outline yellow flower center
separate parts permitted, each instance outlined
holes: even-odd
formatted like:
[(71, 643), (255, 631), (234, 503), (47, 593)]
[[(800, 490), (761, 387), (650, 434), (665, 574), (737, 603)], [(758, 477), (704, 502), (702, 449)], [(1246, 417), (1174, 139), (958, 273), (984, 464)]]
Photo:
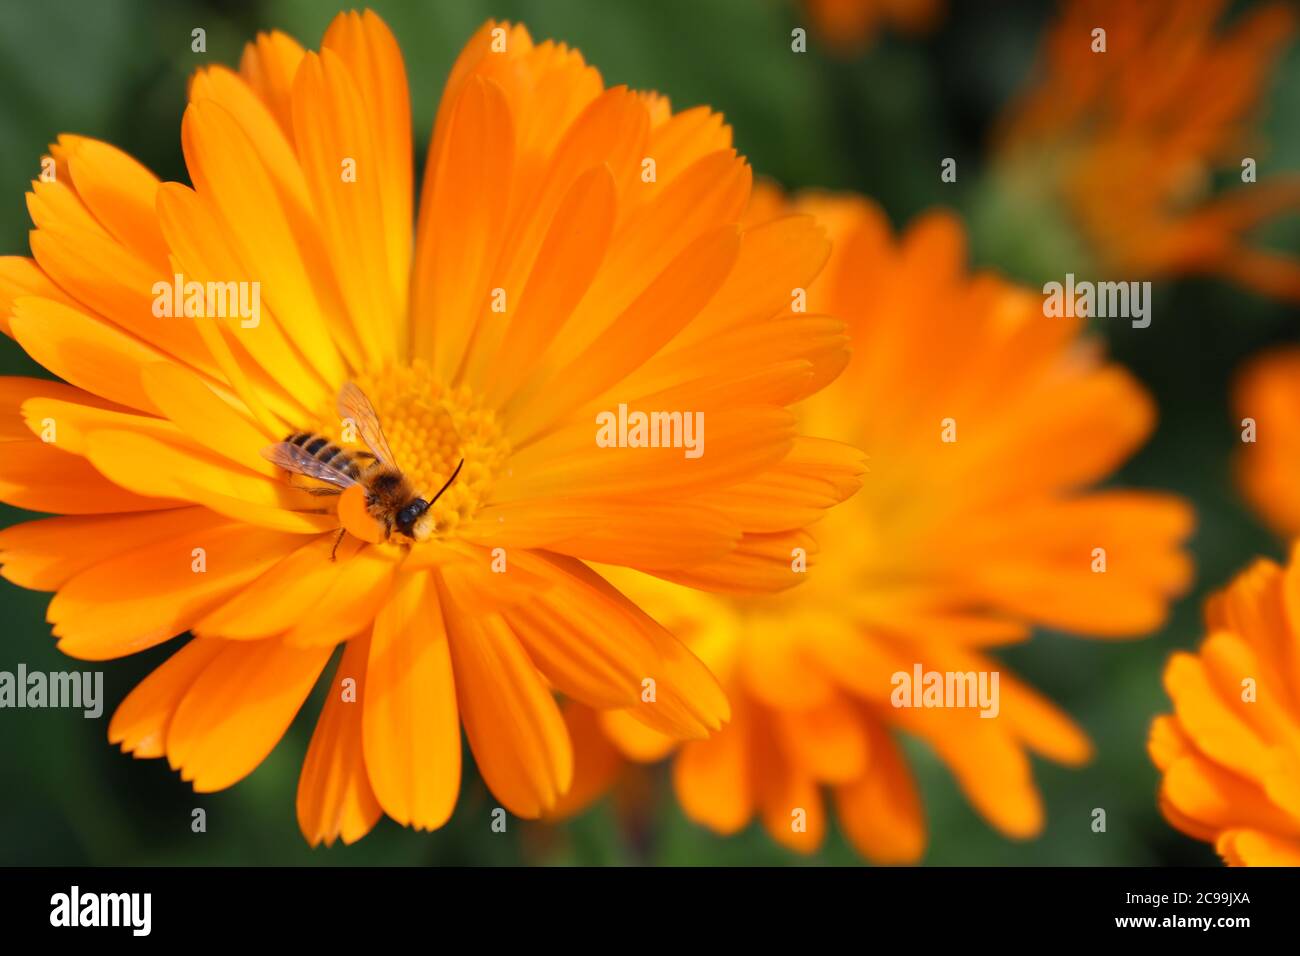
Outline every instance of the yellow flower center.
[[(428, 499), (437, 494), (463, 458), (464, 464), (455, 481), (430, 508), (438, 535), (447, 535), (472, 517), (487, 499), (496, 476), (501, 474), (511, 449), (493, 410), (483, 405), (468, 387), (450, 387), (437, 380), (427, 362), (416, 360), (410, 364), (356, 376), (355, 382), (372, 402), (397, 464), (420, 496)], [(337, 430), (337, 414), (331, 417)]]

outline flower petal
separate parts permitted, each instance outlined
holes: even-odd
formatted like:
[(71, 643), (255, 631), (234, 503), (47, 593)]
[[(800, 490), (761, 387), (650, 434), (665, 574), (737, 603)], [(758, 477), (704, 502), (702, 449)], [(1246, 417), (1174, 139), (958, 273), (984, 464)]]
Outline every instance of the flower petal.
[(166, 753), (171, 767), (180, 771), (182, 779), (191, 782), (196, 792), (212, 792), (233, 785), (255, 769), (278, 743), (314, 685), (332, 653), (332, 648), (293, 649), (272, 641), (250, 643), (226, 642), (186, 692), (167, 729)]
[(363, 726), (365, 766), (376, 797), (386, 813), (401, 824), (421, 829), (436, 829), (449, 820), (460, 788), (461, 744), (455, 685), (444, 619), (434, 584), (427, 573), (401, 575), (389, 599), (376, 617), (368, 661)]
[(187, 643), (137, 685), (118, 707), (111, 720), (108, 733), (109, 743), (120, 744), (122, 750), (140, 758), (157, 758), (165, 755), (167, 732), (177, 708), (197, 679), (216, 658), (224, 646), (221, 642), (196, 639)]
[(871, 767), (857, 782), (836, 787), (834, 797), (838, 819), (847, 839), (862, 854), (878, 864), (911, 864), (919, 860), (925, 850), (927, 837), (923, 810), (914, 779), (895, 743), (877, 722), (871, 721), (866, 725), (870, 730)]
[[(370, 831), (383, 813), (369, 783), (362, 751), (362, 709), (357, 702), (366, 700), (368, 638), (361, 636), (348, 641), (327, 693), (324, 706), (316, 724), (299, 779), (296, 808), (300, 829), (310, 845), (332, 845), (340, 836), (345, 844), (352, 844)], [(353, 697), (341, 685), (348, 677), (355, 681)]]
[(186, 632), (210, 608), (269, 569), (300, 542), (300, 537), (253, 528), (212, 515), (206, 526), (187, 530), (120, 553), (75, 575), (53, 597), (47, 615), (63, 653), (85, 660), (104, 660), (135, 653)]
[(443, 582), (438, 582), (438, 595), (446, 620), (459, 707), (472, 751), (485, 782), (505, 807), (520, 817), (535, 818), (554, 807), (573, 780), (573, 752), (558, 706), (518, 641), (499, 615), (480, 613), (461, 606)]

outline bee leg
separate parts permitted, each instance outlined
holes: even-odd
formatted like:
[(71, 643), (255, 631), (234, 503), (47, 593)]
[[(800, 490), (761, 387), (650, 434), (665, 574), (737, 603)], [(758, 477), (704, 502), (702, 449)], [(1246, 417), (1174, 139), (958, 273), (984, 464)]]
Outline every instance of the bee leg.
[(342, 541), (345, 534), (345, 529), (341, 528), (340, 529), (331, 552), (331, 561), (335, 561), (338, 548)]

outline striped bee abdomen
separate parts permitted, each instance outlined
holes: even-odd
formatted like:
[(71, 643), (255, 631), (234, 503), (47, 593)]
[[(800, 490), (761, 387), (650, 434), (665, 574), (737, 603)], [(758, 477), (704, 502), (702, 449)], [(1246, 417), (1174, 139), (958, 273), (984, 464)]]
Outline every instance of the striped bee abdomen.
[(335, 445), (325, 436), (307, 432), (299, 432), (286, 437), (287, 442), (301, 447), (315, 459), (349, 475), (358, 480), (369, 465), (372, 457), (363, 453), (350, 453)]

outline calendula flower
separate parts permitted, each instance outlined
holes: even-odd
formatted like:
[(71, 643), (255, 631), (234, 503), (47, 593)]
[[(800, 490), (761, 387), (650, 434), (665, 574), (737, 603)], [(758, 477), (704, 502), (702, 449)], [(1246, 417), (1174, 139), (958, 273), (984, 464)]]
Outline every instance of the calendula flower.
[(1300, 584), (1300, 551), (1293, 549), (1287, 567), (1261, 558), (1206, 603), (1206, 637), (1196, 653), (1174, 653), (1165, 669), (1164, 682), (1175, 712), (1155, 718), (1147, 749), (1162, 775), (1159, 793), (1160, 807), (1170, 824), (1195, 839), (1210, 842), (1229, 865), (1300, 866), (1300, 647), (1300, 609), (1295, 600)]
[[(687, 817), (722, 834), (736, 832), (757, 816), (775, 841), (805, 853), (820, 845), (833, 806), (851, 845), (875, 862), (912, 862), (927, 844), (921, 800), (898, 741), (900, 731), (926, 742), (950, 769), (968, 799), (986, 820), (1009, 837), (1025, 838), (1040, 832), (1045, 817), (1028, 755), (1076, 765), (1091, 754), (1088, 738), (1066, 715), (1004, 669), (992, 651), (1041, 625), (1105, 639), (1141, 635), (1161, 625), (1170, 599), (1189, 583), (1189, 561), (1180, 546), (1193, 524), (1189, 508), (1170, 495), (1121, 489), (1091, 490), (1141, 444), (1153, 427), (1156, 411), (1143, 389), (1083, 336), (1080, 318), (1045, 318), (1040, 297), (991, 275), (966, 273), (963, 226), (949, 213), (929, 213), (896, 239), (879, 209), (861, 199), (810, 196), (797, 203), (829, 227), (836, 251), (810, 291), (810, 307), (848, 320), (853, 358), (841, 379), (799, 406), (807, 431), (851, 442), (869, 455), (862, 491), (811, 529), (819, 544), (802, 587), (778, 595), (728, 598), (695, 593), (623, 571), (619, 583), (692, 647), (721, 679), (732, 703), (732, 720), (717, 736), (681, 745), (671, 770), (675, 792)], [(595, 715), (572, 707), (568, 718), (581, 745), (570, 811), (600, 793), (619, 768), (618, 756), (649, 762), (677, 746), (618, 710)], [(934, 675), (962, 675), (972, 699), (933, 707), (922, 687)], [(761, 220), (776, 207), (763, 196), (753, 212)]]
[[(1151, 279), (1183, 274), (1216, 274), (1268, 295), (1300, 299), (1300, 262), (1249, 242), (1248, 232), (1256, 225), (1300, 207), (1300, 177), (1271, 175), (1250, 128), (1275, 65), (1295, 31), (1295, 14), (1286, 3), (1262, 3), (1225, 24), (1226, 0), (1069, 0), (1043, 44), (1034, 78), (1003, 120), (997, 163), (997, 188), (1012, 215), (1030, 214), (1040, 224), (1052, 208), (1061, 209), (1081, 242), (1069, 252), (1079, 264), (1090, 258), (1096, 268)], [(1222, 174), (1238, 181), (1235, 186), (1215, 189), (1214, 176)]]
[[(109, 144), (65, 135), (51, 149), (56, 174), (32, 184), (32, 258), (7, 258), (0, 267), (4, 329), (60, 382), (0, 379), (0, 498), (54, 515), (0, 533), (5, 577), (26, 587), (56, 592), (47, 616), (66, 654), (95, 661), (130, 655), (190, 632), (195, 636), (134, 690), (114, 714), (108, 736), (137, 757), (163, 757), (201, 792), (230, 786), (254, 769), (278, 741), (333, 656), (340, 656), (301, 774), (297, 816), (309, 842), (359, 839), (382, 813), (416, 828), (438, 828), (453, 810), (461, 777), (461, 725), (487, 786), (512, 813), (536, 817), (570, 787), (574, 757), (554, 693), (597, 707), (621, 707), (670, 737), (704, 737), (729, 715), (720, 686), (695, 656), (586, 565), (624, 565), (700, 587), (775, 588), (805, 525), (856, 485), (858, 453), (799, 435), (789, 405), (822, 387), (847, 361), (839, 325), (791, 310), (792, 294), (823, 267), (829, 243), (808, 216), (744, 226), (752, 175), (720, 116), (703, 107), (674, 114), (665, 99), (605, 85), (575, 49), (533, 41), (522, 26), (487, 22), (452, 68), (438, 112), (414, 230), (410, 114), (404, 63), (390, 30), (371, 12), (336, 17), (316, 54), (277, 32), (248, 45), (238, 73), (214, 64), (194, 76), (180, 134), (193, 187), (159, 180)], [(306, 432), (358, 452), (335, 398), (348, 383), (369, 397), (401, 472), (427, 497), (455, 476), (413, 537), (339, 538), (336, 505), (261, 456), (267, 446)], [(691, 447), (601, 447), (596, 423), (622, 406), (704, 417)]]
[(852, 49), (868, 43), (879, 29), (888, 26), (910, 33), (919, 33), (932, 29), (943, 13), (945, 5), (943, 0), (802, 0), (819, 34), (841, 49)]
[(1242, 442), (1237, 471), (1241, 487), (1248, 501), (1276, 532), (1288, 538), (1300, 536), (1300, 348), (1277, 348), (1252, 359), (1241, 372), (1236, 383), (1234, 401)]

